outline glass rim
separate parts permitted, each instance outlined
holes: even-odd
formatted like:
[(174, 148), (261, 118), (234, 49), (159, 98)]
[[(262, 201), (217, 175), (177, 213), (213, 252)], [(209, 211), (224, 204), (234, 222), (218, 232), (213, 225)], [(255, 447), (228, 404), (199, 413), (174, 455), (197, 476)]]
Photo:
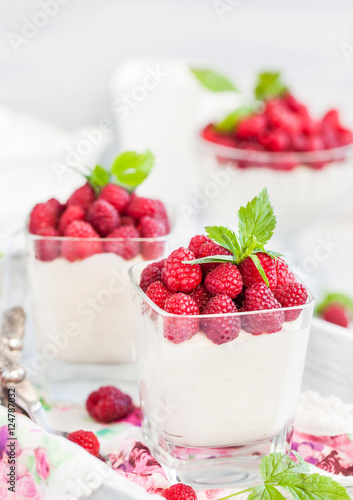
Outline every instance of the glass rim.
[(217, 144), (207, 140), (197, 133), (196, 140), (199, 147), (206, 152), (212, 153), (225, 159), (234, 160), (252, 161), (260, 163), (314, 163), (344, 159), (353, 153), (353, 142), (347, 145), (333, 148), (314, 151), (297, 152), (295, 151), (278, 151), (280, 152), (250, 150)]
[[(140, 297), (147, 302), (150, 307), (161, 316), (173, 318), (197, 319), (229, 317), (240, 317), (271, 313), (278, 311), (295, 311), (309, 309), (313, 306), (315, 300), (313, 295), (309, 288), (305, 285), (308, 292), (308, 299), (306, 303), (300, 306), (282, 307), (279, 309), (268, 309), (253, 311), (238, 311), (234, 313), (216, 314), (180, 315), (172, 313), (168, 313), (155, 304), (145, 293), (140, 287), (135, 277), (134, 271), (141, 266), (146, 267), (154, 262), (158, 262), (162, 259), (146, 261), (134, 264), (130, 267), (128, 271), (130, 279)], [(303, 284), (301, 280), (295, 275), (296, 279)]]
[(150, 237), (118, 238), (108, 238), (104, 237), (84, 238), (77, 237), (57, 236), (49, 236), (37, 235), (29, 232), (27, 227), (26, 232), (26, 236), (29, 240), (36, 241), (57, 241), (61, 242), (65, 241), (80, 242), (110, 242), (114, 243), (121, 242), (138, 242), (142, 243), (147, 242), (163, 242), (172, 237), (172, 231), (171, 231), (165, 235), (157, 237)]

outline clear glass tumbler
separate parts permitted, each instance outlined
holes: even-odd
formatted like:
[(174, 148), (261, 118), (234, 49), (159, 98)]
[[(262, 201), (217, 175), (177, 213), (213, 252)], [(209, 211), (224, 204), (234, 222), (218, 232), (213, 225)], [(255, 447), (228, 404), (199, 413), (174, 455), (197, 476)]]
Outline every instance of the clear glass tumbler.
[(86, 238), (49, 237), (27, 234), (27, 264), (32, 310), (33, 325), (37, 349), (29, 359), (27, 369), (34, 379), (44, 383), (43, 389), (50, 398), (76, 401), (85, 397), (90, 390), (100, 384), (117, 383), (128, 390), (136, 378), (132, 298), (132, 288), (128, 273), (129, 266), (149, 258), (160, 258), (168, 251), (171, 234), (156, 238)]
[[(257, 477), (259, 462), (263, 456), (275, 451), (286, 452), (290, 449), (294, 418), (301, 385), (314, 301), (310, 294), (306, 305), (276, 310), (220, 315), (179, 316), (165, 312), (153, 303), (138, 286), (141, 273), (146, 264), (137, 264), (130, 269), (130, 276), (135, 288), (135, 299), (136, 340), (140, 395), (144, 418), (144, 433), (154, 455), (164, 467), (170, 479), (202, 487), (222, 487), (254, 481)], [(221, 336), (222, 328), (240, 328), (240, 333), (233, 341), (220, 344), (213, 343), (204, 333), (204, 327)], [(191, 328), (195, 334), (188, 340), (177, 344), (169, 340), (171, 330)], [(277, 321), (279, 331), (269, 334), (264, 332), (271, 330)]]

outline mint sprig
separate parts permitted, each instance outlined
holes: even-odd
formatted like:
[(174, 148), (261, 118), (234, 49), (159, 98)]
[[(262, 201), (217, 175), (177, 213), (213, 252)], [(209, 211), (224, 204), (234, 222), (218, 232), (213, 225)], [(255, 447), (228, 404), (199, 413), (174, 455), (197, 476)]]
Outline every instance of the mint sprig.
[(230, 251), (233, 256), (223, 255), (216, 255), (190, 261), (184, 263), (193, 264), (232, 262), (237, 265), (249, 257), (253, 262), (267, 286), (269, 286), (269, 281), (257, 255), (256, 254), (260, 252), (265, 253), (274, 258), (280, 257), (282, 254), (265, 249), (265, 245), (271, 238), (276, 225), (276, 218), (273, 211), (266, 188), (264, 188), (259, 195), (249, 202), (245, 207), (241, 207), (238, 213), (238, 235), (230, 228), (223, 226), (209, 226), (204, 229), (211, 240)]
[(319, 314), (325, 310), (329, 305), (334, 304), (339, 304), (343, 306), (349, 310), (353, 316), (353, 298), (341, 293), (337, 293), (327, 293), (322, 300), (318, 305), (315, 310), (316, 313)]
[(215, 92), (232, 91), (237, 92), (238, 90), (236, 86), (232, 82), (232, 81), (225, 76), (213, 70), (206, 68), (201, 68), (191, 67), (190, 69), (191, 71), (199, 82), (203, 86), (207, 89)]
[(258, 485), (230, 495), (218, 500), (223, 500), (249, 492), (248, 500), (286, 500), (281, 491), (285, 490), (290, 493), (294, 500), (350, 500), (350, 497), (344, 487), (329, 477), (321, 475), (317, 473), (309, 473), (309, 466), (298, 453), (292, 452), (298, 460), (298, 463), (291, 459), (287, 454), (275, 453), (262, 458), (259, 469), (263, 484)]
[(259, 73), (255, 86), (254, 90), (254, 94), (257, 100), (263, 101), (264, 100), (275, 97), (280, 96), (287, 92), (287, 86), (283, 83), (282, 78), (280, 72), (272, 72), (269, 71), (265, 72)]

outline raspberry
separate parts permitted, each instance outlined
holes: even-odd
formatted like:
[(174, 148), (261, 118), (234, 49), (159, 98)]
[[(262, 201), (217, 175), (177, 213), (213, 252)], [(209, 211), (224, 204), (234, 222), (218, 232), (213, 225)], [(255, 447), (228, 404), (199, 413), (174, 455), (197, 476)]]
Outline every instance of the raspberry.
[(134, 241), (132, 240), (140, 237), (139, 232), (136, 227), (130, 226), (123, 226), (115, 229), (110, 233), (108, 234), (107, 238), (116, 238), (123, 239), (123, 241), (104, 241), (104, 251), (114, 253), (121, 256), (126, 260), (130, 260), (140, 253), (140, 241)]
[(211, 242), (211, 241), (207, 236), (203, 235), (197, 235), (192, 238), (191, 239), (188, 247), (194, 254), (196, 259), (197, 258), (198, 258), (199, 249), (204, 243)]
[[(257, 283), (264, 283), (263, 279), (249, 256), (244, 261), (239, 264), (238, 267), (242, 276), (245, 287), (250, 287)], [(263, 253), (256, 253), (267, 277), (269, 282), (270, 288), (272, 290), (276, 287), (277, 283), (277, 277), (276, 273), (275, 260), (267, 254)]]
[[(51, 239), (39, 239), (35, 241), (35, 257), (42, 261), (51, 261), (60, 256), (61, 243), (59, 239)], [(52, 227), (48, 227), (40, 230), (39, 229), (37, 234), (41, 236), (54, 237), (60, 236), (58, 231)]]
[(166, 489), (161, 493), (163, 497), (169, 500), (197, 500), (196, 494), (192, 487), (181, 483), (177, 483)]
[[(207, 256), (222, 255), (232, 255), (230, 251), (223, 247), (217, 244), (212, 241), (205, 243), (199, 247), (198, 258), (202, 258)], [(206, 263), (201, 265), (202, 272), (204, 276), (213, 269), (214, 269), (220, 264), (216, 263)]]
[(222, 344), (235, 339), (239, 334), (241, 327), (241, 322), (239, 317), (233, 316), (226, 316), (227, 313), (236, 313), (237, 309), (234, 303), (229, 296), (222, 294), (214, 296), (210, 299), (204, 310), (204, 315), (222, 314), (222, 317), (210, 318), (203, 318), (201, 321), (201, 327), (209, 339), (216, 344)]
[[(103, 252), (102, 243), (99, 239), (99, 235), (97, 234), (89, 223), (82, 221), (73, 221), (68, 227), (65, 233), (65, 238), (62, 243), (62, 255), (70, 262), (86, 258), (95, 254)], [(70, 238), (81, 238), (83, 241), (77, 241)], [(91, 238), (95, 238), (95, 240), (91, 240)]]
[[(173, 343), (178, 344), (189, 339), (198, 332), (199, 326), (199, 321), (197, 318), (181, 317), (164, 317), (164, 336)], [(199, 311), (198, 307), (193, 299), (189, 296), (183, 293), (177, 293), (170, 296), (165, 302), (164, 308), (166, 312), (176, 315), (187, 316), (198, 315)]]
[(165, 303), (168, 298), (172, 295), (165, 287), (161, 281), (154, 281), (148, 288), (146, 292), (146, 294), (156, 305), (162, 309), (164, 309)]
[(108, 202), (104, 200), (100, 199), (93, 202), (88, 211), (87, 216), (87, 221), (90, 222), (94, 229), (102, 236), (106, 236), (110, 233), (117, 227), (120, 225), (120, 217), (118, 213), (114, 207)]
[(150, 264), (142, 271), (139, 285), (141, 289), (145, 292), (151, 283), (155, 281), (161, 281), (162, 268), (163, 268), (166, 262), (166, 258), (161, 261)]
[(52, 206), (50, 207), (54, 210), (57, 219), (59, 218), (64, 209), (64, 207), (57, 199), (53, 198), (52, 198), (47, 201), (47, 205)]
[[(262, 314), (254, 314), (244, 315), (242, 323), (245, 330), (255, 335), (266, 333), (273, 333), (281, 330), (282, 325), (284, 321), (284, 316), (283, 311), (273, 311)], [(281, 309), (281, 305), (276, 299), (270, 289), (263, 283), (260, 282), (245, 290), (245, 299), (243, 307), (243, 311), (253, 311), (275, 309)]]
[(63, 234), (64, 234), (67, 228), (70, 224), (72, 222), (75, 220), (84, 220), (85, 216), (85, 211), (81, 206), (77, 205), (70, 205), (72, 206), (67, 207), (63, 213), (60, 219), (59, 224), (59, 229), (62, 235)]
[(322, 318), (327, 321), (340, 326), (347, 328), (350, 322), (350, 318), (348, 313), (346, 309), (340, 304), (335, 304), (333, 303), (326, 307), (322, 313)]
[(189, 250), (181, 247), (170, 254), (162, 271), (162, 281), (167, 288), (173, 293), (181, 291), (187, 293), (189, 292), (201, 283), (202, 278), (201, 267), (197, 264), (192, 265), (181, 263), (184, 261), (190, 261), (195, 259), (194, 254)]
[[(166, 235), (166, 229), (165, 225), (162, 220), (155, 219), (149, 216), (143, 216), (140, 220), (138, 226), (141, 232), (141, 236), (145, 238), (155, 238)], [(164, 250), (164, 241), (157, 241), (153, 242), (147, 241), (142, 243), (142, 253), (145, 260), (151, 260), (155, 259), (159, 257), (163, 254)]]
[(138, 220), (144, 216), (149, 216), (151, 217), (163, 219), (167, 217), (165, 207), (161, 201), (142, 197), (135, 196), (130, 202), (126, 209), (126, 214), (132, 217), (136, 220)]
[(193, 299), (197, 305), (201, 314), (202, 314), (205, 307), (211, 297), (211, 295), (202, 284), (200, 284), (194, 289), (189, 294)]
[(124, 393), (117, 388), (112, 386), (105, 386), (107, 387), (102, 387), (98, 390), (91, 393), (86, 402), (86, 408), (90, 416), (97, 421), (103, 423), (108, 423), (122, 419), (132, 412), (134, 408), (132, 400), (130, 396)]
[(76, 190), (75, 190), (73, 194), (68, 198), (66, 205), (69, 206), (74, 205), (78, 205), (82, 207), (86, 211), (93, 202), (94, 202), (95, 198), (94, 190), (90, 184), (87, 183)]
[(110, 203), (119, 213), (123, 212), (129, 203), (130, 199), (130, 195), (123, 187), (113, 184), (106, 184), (102, 189), (99, 195), (98, 199), (102, 199)]
[(231, 263), (222, 263), (206, 275), (204, 283), (205, 288), (213, 295), (220, 295), (224, 294), (229, 296), (230, 298), (234, 298), (242, 291), (243, 285), (242, 277), (236, 265)]
[(263, 115), (254, 115), (250, 117), (243, 119), (238, 125), (236, 131), (236, 137), (239, 139), (246, 139), (250, 138), (257, 137), (260, 131), (265, 128), (266, 124), (266, 117)]
[(99, 454), (100, 445), (98, 440), (94, 433), (90, 431), (78, 430), (79, 431), (72, 432), (67, 435), (67, 438), (71, 441), (77, 444), (82, 447), (91, 454), (97, 458)]
[(204, 139), (208, 141), (225, 146), (231, 147), (235, 147), (236, 145), (234, 137), (232, 135), (218, 132), (214, 126), (213, 124), (209, 124), (203, 129), (202, 134), (201, 134)]
[(29, 225), (29, 232), (33, 234), (39, 234), (38, 232), (43, 229), (50, 227), (56, 227), (57, 221), (56, 209), (52, 205), (47, 203), (40, 203), (35, 205), (31, 212), (30, 216)]
[[(308, 297), (308, 293), (306, 289), (302, 284), (298, 283), (288, 283), (281, 286), (277, 286), (273, 292), (274, 296), (277, 300), (283, 307), (287, 307), (300, 306), (306, 303)], [(300, 314), (301, 310), (292, 310), (288, 311), (284, 311), (285, 321), (294, 321)]]
[(287, 283), (296, 282), (296, 279), (294, 275), (289, 269), (289, 267), (287, 263), (282, 260), (276, 257), (275, 262), (276, 271), (277, 279), (277, 286), (282, 286)]
[(135, 226), (135, 221), (132, 217), (123, 215), (123, 216), (120, 217), (122, 227), (123, 226), (127, 226), (132, 225), (130, 226)]

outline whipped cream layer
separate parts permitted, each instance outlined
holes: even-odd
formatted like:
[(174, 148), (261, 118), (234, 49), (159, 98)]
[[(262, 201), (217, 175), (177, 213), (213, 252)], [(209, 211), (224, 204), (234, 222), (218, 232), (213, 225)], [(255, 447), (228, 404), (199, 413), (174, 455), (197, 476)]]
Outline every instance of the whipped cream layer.
[(220, 345), (215, 345), (201, 331), (189, 340), (176, 346), (156, 333), (156, 323), (149, 318), (144, 318), (147, 325), (146, 340), (138, 343), (144, 351), (141, 360), (142, 375), (141, 392), (144, 411), (151, 425), (166, 441), (179, 445), (193, 447), (214, 447), (240, 445), (273, 437), (294, 420), (296, 406), (299, 395), (309, 332), (309, 328), (303, 328), (301, 316), (296, 321), (284, 324), (282, 330), (277, 333), (254, 336), (242, 330), (236, 340)]
[(112, 253), (101, 253), (79, 261), (70, 262), (62, 257), (49, 262), (44, 262), (33, 258), (29, 260), (28, 265), (37, 349), (45, 356), (47, 351), (54, 352), (49, 346), (56, 345), (55, 358), (64, 361), (83, 363), (126, 363), (134, 360), (134, 336), (132, 302), (132, 287), (128, 275), (128, 270), (132, 265), (143, 261), (141, 254), (130, 261)]

